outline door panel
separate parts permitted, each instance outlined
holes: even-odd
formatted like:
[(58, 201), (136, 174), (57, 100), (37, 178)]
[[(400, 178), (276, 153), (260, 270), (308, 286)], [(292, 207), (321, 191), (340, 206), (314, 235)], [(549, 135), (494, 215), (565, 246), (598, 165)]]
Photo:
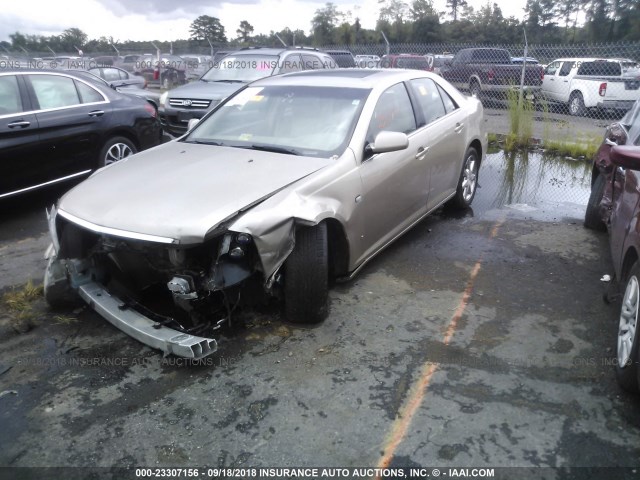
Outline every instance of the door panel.
[(623, 187), (623, 191), (618, 194), (614, 191), (613, 198), (614, 204), (611, 216), (611, 230), (610, 245), (613, 262), (617, 267), (622, 265), (623, 246), (632, 225), (635, 225), (634, 218), (637, 211), (638, 202), (640, 198), (640, 186), (638, 177), (640, 173), (629, 170), (625, 170), (617, 167), (616, 175), (624, 175)]
[(381, 96), (374, 111), (367, 136), (367, 143), (373, 143), (376, 135), (381, 131), (394, 131), (408, 133), (409, 147), (400, 151), (376, 154), (364, 160), (359, 168), (363, 186), (362, 204), (361, 208), (366, 221), (363, 242), (364, 251), (358, 262), (372, 254), (425, 212), (429, 185), (427, 164), (423, 161), (424, 135), (415, 132), (416, 121), (411, 102), (404, 84), (400, 83), (385, 91)]
[(0, 77), (0, 196), (44, 182), (48, 179), (40, 175), (38, 165), (43, 152), (39, 141), (38, 130), (38, 123), (35, 115), (28, 112), (29, 108), (26, 92), (20, 76), (9, 75)]
[(556, 61), (550, 64), (546, 67), (543, 81), (541, 89), (542, 94), (547, 98), (551, 100), (557, 100), (557, 89), (556, 85), (559, 81), (558, 76), (558, 71), (560, 70), (562, 62)]
[(421, 78), (409, 82), (416, 104), (420, 108), (424, 125), (416, 134), (421, 137), (421, 142), (428, 150), (425, 155), (424, 161), (427, 165), (430, 180), (427, 204), (429, 210), (440, 204), (455, 191), (460, 173), (462, 162), (466, 147), (465, 141), (466, 119), (464, 112), (454, 104), (451, 98), (442, 90), (438, 88), (433, 80)]

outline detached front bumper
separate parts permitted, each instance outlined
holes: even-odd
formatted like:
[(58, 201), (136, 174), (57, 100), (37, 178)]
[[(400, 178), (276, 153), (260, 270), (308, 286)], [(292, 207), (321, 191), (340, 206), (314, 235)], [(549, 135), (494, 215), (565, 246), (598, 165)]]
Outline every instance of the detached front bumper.
[(109, 293), (99, 284), (95, 282), (82, 283), (78, 288), (78, 293), (89, 305), (93, 309), (99, 314), (120, 330), (144, 344), (169, 354), (192, 359), (200, 359), (212, 354), (217, 350), (217, 343), (214, 339), (190, 335), (160, 325), (134, 310), (126, 307), (124, 302)]

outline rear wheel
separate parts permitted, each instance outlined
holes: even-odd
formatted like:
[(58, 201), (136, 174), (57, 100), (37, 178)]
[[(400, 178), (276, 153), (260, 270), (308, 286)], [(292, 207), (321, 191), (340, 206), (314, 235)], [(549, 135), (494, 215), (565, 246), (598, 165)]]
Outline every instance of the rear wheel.
[(286, 261), (284, 267), (284, 290), (285, 316), (290, 322), (311, 324), (320, 322), (327, 316), (328, 310), (328, 239), (326, 222), (316, 226), (299, 228), (296, 234), (296, 241), (294, 249)]
[(451, 205), (457, 208), (463, 209), (468, 208), (471, 204), (475, 195), (477, 187), (479, 163), (479, 157), (475, 148), (469, 147), (465, 154), (462, 171), (459, 180), (455, 196), (450, 201)]
[(106, 166), (136, 153), (138, 152), (134, 144), (127, 138), (118, 136), (112, 138), (107, 141), (101, 150), (99, 158), (99, 167)]
[(603, 197), (606, 181), (603, 174), (597, 176), (593, 183), (585, 214), (584, 225), (586, 228), (598, 231), (606, 231), (606, 226), (601, 217), (600, 216), (600, 204)]
[(469, 89), (470, 95), (479, 99), (480, 99), (481, 93), (481, 88), (478, 82), (473, 80), (470, 84)]
[(640, 334), (638, 334), (638, 317), (640, 302), (640, 265), (636, 262), (632, 267), (629, 274), (624, 295), (622, 301), (618, 331), (616, 377), (620, 386), (626, 390), (637, 393), (639, 389), (638, 377), (640, 359), (639, 354)]
[(580, 92), (573, 92), (570, 97), (569, 104), (569, 113), (574, 116), (582, 116), (585, 114), (586, 110), (583, 97)]

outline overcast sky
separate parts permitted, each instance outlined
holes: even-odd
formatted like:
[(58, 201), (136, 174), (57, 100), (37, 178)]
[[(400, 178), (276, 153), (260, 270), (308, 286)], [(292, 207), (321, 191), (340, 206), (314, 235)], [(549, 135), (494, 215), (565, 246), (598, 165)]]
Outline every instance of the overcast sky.
[[(78, 27), (91, 37), (112, 36), (117, 40), (171, 40), (189, 38), (189, 26), (194, 19), (204, 14), (219, 18), (225, 27), (228, 39), (234, 38), (241, 20), (247, 20), (255, 29), (254, 33), (268, 33), (272, 30), (279, 31), (286, 27), (303, 30), (308, 33), (311, 27), (310, 23), (316, 9), (324, 7), (325, 0), (235, 0), (231, 3), (214, 0), (191, 0), (180, 2), (173, 0), (56, 0), (20, 0), (2, 2), (0, 13), (0, 40), (9, 40), (9, 34), (17, 31), (28, 34), (51, 35), (60, 33), (67, 28)], [(378, 0), (338, 0), (334, 2), (342, 12), (351, 11), (353, 18), (360, 17), (362, 26), (374, 29), (379, 9)], [(525, 0), (497, 0), (505, 17), (512, 16), (522, 19)], [(434, 4), (439, 11), (445, 10), (445, 0), (435, 0)], [(477, 9), (487, 0), (468, 0)]]

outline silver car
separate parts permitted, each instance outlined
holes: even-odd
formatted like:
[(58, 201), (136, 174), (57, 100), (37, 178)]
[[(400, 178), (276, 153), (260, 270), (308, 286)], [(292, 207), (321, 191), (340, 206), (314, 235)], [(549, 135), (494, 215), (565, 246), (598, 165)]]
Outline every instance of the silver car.
[(215, 331), (231, 321), (235, 308), (274, 296), (283, 299), (285, 317), (292, 322), (311, 323), (322, 321), (328, 313), (328, 278), (350, 279), (374, 256), (435, 209), (448, 202), (464, 209), (470, 205), (475, 195), (479, 169), (487, 148), (482, 106), (477, 99), (465, 97), (438, 75), (414, 70), (351, 70), (301, 72), (260, 79), (229, 97), (180, 139), (125, 159), (100, 170), (66, 194), (48, 214), (53, 243), (45, 278), (45, 297), (54, 306), (77, 294), (114, 325), (146, 344), (175, 355), (200, 359), (216, 350)]

